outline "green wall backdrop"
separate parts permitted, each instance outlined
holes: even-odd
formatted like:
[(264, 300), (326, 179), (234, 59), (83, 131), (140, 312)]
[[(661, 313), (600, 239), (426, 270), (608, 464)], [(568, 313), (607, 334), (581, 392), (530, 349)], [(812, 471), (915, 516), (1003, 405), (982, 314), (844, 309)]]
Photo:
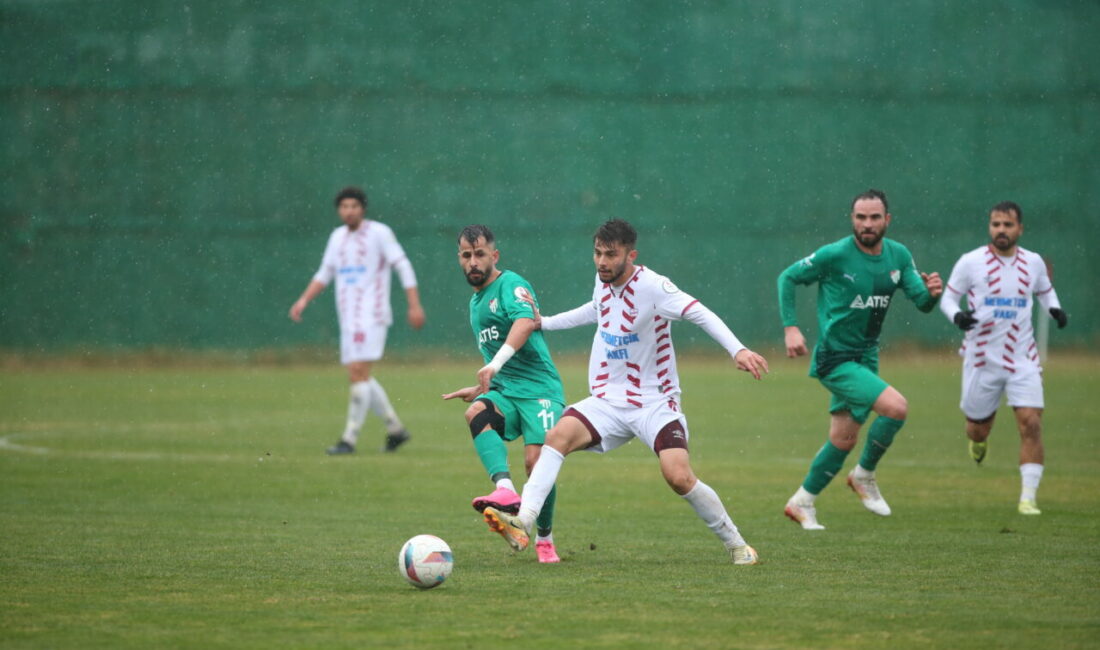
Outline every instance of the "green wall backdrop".
[[(1100, 311), (1094, 298), (1100, 225), (1100, 2), (1010, 0), (861, 2), (628, 2), (483, 0), (474, 2), (29, 1), (0, 0), (0, 237), (0, 348), (140, 347), (259, 348), (336, 343), (331, 293), (326, 293), (295, 326), (285, 313), (312, 273), (335, 221), (330, 197), (342, 184), (362, 184), (371, 196), (371, 214), (394, 227), (418, 271), (431, 324), (416, 335), (400, 322), (390, 337), (394, 353), (428, 344), (462, 357), (473, 352), (464, 310), (469, 292), (454, 262), (454, 233), (467, 222), (485, 222), (497, 231), (506, 265), (528, 276), (549, 311), (578, 305), (591, 289), (590, 233), (604, 218), (626, 217), (640, 227), (642, 260), (716, 309), (750, 345), (780, 343), (774, 280), (785, 265), (846, 233), (849, 197), (871, 185), (888, 191), (895, 220), (890, 234), (910, 246), (921, 269), (947, 273), (958, 254), (984, 243), (987, 208), (1008, 197), (1025, 206), (1025, 244), (1050, 258), (1072, 328), (1053, 334), (1052, 344), (1100, 343)], [(957, 337), (939, 313), (923, 317), (909, 303), (897, 303), (884, 338), (946, 344)], [(588, 332), (556, 337), (556, 349), (584, 347)], [(809, 325), (811, 291), (800, 301)], [(681, 327), (681, 343), (702, 339)]]

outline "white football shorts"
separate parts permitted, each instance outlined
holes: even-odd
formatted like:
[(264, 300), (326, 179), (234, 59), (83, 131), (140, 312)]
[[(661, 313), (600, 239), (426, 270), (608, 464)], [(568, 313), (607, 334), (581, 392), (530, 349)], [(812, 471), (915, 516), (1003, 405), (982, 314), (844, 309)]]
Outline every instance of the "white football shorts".
[(1002, 395), (1007, 395), (1007, 403), (1013, 407), (1044, 408), (1044, 398), (1041, 371), (1038, 367), (1030, 368), (1021, 368), (1013, 372), (992, 364), (975, 368), (964, 364), (962, 383), (961, 409), (968, 419), (978, 421), (986, 419), (995, 413), (999, 407)]
[(355, 362), (372, 362), (380, 360), (383, 356), (388, 327), (380, 324), (373, 324), (369, 325), (341, 328), (341, 364), (345, 365)]
[(664, 449), (675, 448), (687, 449), (688, 431), (686, 419), (679, 409), (678, 403), (673, 400), (657, 402), (640, 408), (615, 406), (600, 398), (589, 397), (565, 409), (562, 417), (569, 416), (577, 417), (588, 429), (594, 441), (588, 450), (603, 453), (610, 451), (637, 437), (651, 449), (658, 454)]

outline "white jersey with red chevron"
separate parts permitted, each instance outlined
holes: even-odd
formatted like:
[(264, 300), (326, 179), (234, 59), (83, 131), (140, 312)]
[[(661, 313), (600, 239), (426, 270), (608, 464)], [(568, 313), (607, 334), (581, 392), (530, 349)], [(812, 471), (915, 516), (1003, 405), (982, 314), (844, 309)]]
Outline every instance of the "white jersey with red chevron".
[(313, 279), (326, 285), (336, 278), (336, 303), (341, 329), (358, 329), (381, 325), (388, 326), (393, 322), (390, 302), (391, 268), (407, 258), (392, 230), (380, 222), (364, 220), (356, 230), (349, 230), (346, 225), (336, 228), (329, 238), (320, 267)]
[(667, 278), (643, 266), (637, 266), (633, 275), (621, 288), (599, 281), (597, 274), (593, 295), (597, 325), (589, 365), (590, 393), (616, 406), (638, 408), (662, 401), (678, 404), (680, 392), (675, 353), (671, 336), (671, 321), (682, 319), (684, 315), (697, 301), (691, 296), (681, 291)]
[(1013, 372), (1039, 367), (1039, 363), (1032, 323), (1033, 297), (1039, 300), (1045, 311), (1060, 305), (1043, 260), (1037, 253), (1018, 247), (1014, 257), (1001, 257), (992, 246), (987, 245), (964, 254), (956, 263), (947, 285), (945, 300), (956, 304), (964, 295), (978, 323), (967, 332), (959, 352), (967, 366), (978, 368), (993, 364)]

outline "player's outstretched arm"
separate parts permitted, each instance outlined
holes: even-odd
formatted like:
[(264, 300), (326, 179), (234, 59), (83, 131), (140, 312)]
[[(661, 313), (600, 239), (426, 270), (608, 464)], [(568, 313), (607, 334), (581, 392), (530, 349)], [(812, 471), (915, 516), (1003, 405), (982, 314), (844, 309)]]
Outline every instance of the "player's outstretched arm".
[(735, 361), (738, 368), (751, 374), (757, 379), (768, 372), (768, 366), (766, 360), (760, 355), (747, 349), (737, 338), (727, 325), (712, 311), (701, 303), (696, 301), (689, 305), (681, 318), (697, 325), (716, 341), (726, 349)]
[(531, 318), (519, 318), (514, 321), (503, 345), (491, 361), (478, 371), (477, 375), (479, 394), (488, 392), (492, 379), (516, 352), (524, 346), (535, 329), (535, 321)]
[(551, 316), (543, 318), (533, 299), (528, 296), (521, 300), (530, 304), (535, 316), (535, 330), (554, 331), (595, 324), (598, 320), (594, 304), (590, 301), (574, 309)]
[(478, 386), (469, 386), (450, 393), (442, 394), (442, 400), (449, 400), (458, 398), (468, 403), (473, 401), (481, 393)]
[(313, 279), (289, 310), (289, 317), (294, 321), (299, 323), (302, 319), (302, 314), (310, 302), (323, 291), (326, 284)]

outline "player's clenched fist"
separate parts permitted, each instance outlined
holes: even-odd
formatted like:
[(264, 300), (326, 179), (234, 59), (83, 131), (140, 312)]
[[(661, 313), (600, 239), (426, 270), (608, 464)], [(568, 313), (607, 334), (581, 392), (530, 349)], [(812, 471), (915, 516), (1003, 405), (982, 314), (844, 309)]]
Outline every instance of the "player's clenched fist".
[(932, 298), (938, 298), (943, 292), (943, 282), (938, 272), (933, 272), (930, 274), (922, 272), (920, 275)]
[(801, 332), (797, 326), (785, 327), (785, 345), (788, 358), (794, 358), (800, 356), (806, 355), (808, 352), (805, 339)]
[(761, 379), (762, 375), (768, 373), (769, 370), (767, 362), (763, 356), (746, 348), (738, 352), (734, 359), (738, 369), (748, 372), (756, 379)]

